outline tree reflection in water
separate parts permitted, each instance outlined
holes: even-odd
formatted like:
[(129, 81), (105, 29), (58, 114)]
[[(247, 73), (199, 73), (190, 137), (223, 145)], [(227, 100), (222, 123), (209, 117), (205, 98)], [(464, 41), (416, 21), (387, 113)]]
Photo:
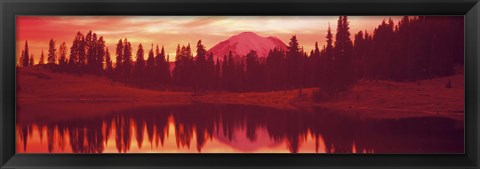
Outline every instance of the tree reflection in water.
[[(48, 152), (75, 153), (105, 153), (111, 144), (115, 145), (116, 152), (123, 153), (129, 152), (132, 147), (138, 147), (136, 153), (149, 152), (163, 153), (157, 147), (163, 147), (167, 139), (174, 139), (179, 153), (182, 148), (194, 149), (198, 152), (211, 152), (203, 148), (211, 142), (217, 141), (219, 145), (230, 147), (228, 150), (215, 152), (235, 153), (250, 152), (270, 152), (274, 149), (293, 153), (312, 152), (339, 153), (463, 153), (464, 140), (463, 135), (463, 123), (452, 119), (437, 117), (422, 117), (398, 119), (363, 119), (340, 112), (326, 109), (317, 109), (312, 112), (306, 112), (240, 105), (213, 105), (195, 104), (186, 106), (146, 107), (108, 113), (108, 115), (81, 119), (75, 118), (68, 120), (37, 120), (29, 122), (18, 120), (17, 125), (17, 152), (22, 153), (39, 152), (43, 151), (28, 151), (44, 144), (33, 144), (38, 140), (42, 141), (46, 132)], [(302, 151), (302, 144), (310, 144), (315, 145), (311, 149)], [(59, 116), (68, 116), (68, 114), (59, 114)], [(166, 138), (171, 134), (175, 138)], [(40, 138), (35, 139), (35, 132)], [(147, 142), (151, 145), (142, 145)]]

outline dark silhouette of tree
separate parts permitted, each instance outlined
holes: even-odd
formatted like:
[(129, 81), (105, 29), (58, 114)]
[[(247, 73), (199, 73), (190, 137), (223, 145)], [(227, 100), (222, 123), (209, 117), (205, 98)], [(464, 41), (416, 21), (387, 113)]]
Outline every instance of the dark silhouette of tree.
[(195, 60), (194, 67), (193, 67), (195, 75), (193, 76), (194, 90), (202, 89), (206, 88), (207, 83), (209, 79), (208, 78), (207, 62), (206, 58), (207, 52), (204, 45), (200, 42), (202, 41), (200, 39), (197, 43), (196, 55)]
[(84, 59), (83, 55), (82, 58), (80, 55), (82, 55), (86, 52), (84, 52), (84, 47), (82, 44), (83, 35), (81, 32), (77, 32), (77, 33), (72, 43), (72, 45), (70, 49), (70, 56), (68, 62), (71, 69), (73, 69), (77, 66), (79, 66), (81, 62), (85, 62), (84, 61), (80, 61), (80, 58)]
[[(22, 50), (20, 57), (19, 57), (17, 61), (16, 59), (16, 67), (20, 67), (21, 64), (23, 66), (24, 60), (23, 62), (23, 57), (25, 57), (24, 52), (24, 50)], [(18, 63), (19, 61), (20, 63), (20, 64)]]
[(49, 43), (48, 58), (48, 63), (51, 64), (56, 64), (56, 53), (55, 42), (52, 38)]
[(210, 90), (215, 87), (217, 78), (215, 70), (216, 69), (215, 64), (214, 57), (212, 53), (208, 53), (207, 56), (206, 71), (205, 69), (207, 75), (206, 80), (206, 89)]
[(90, 73), (94, 73), (96, 68), (97, 62), (96, 64), (97, 56), (97, 35), (90, 30), (85, 37), (85, 43), (87, 54), (87, 72)]
[(105, 49), (106, 47), (105, 42), (103, 38), (103, 36), (99, 36), (101, 37), (96, 41), (95, 50), (96, 48), (95, 55), (95, 66), (94, 64), (96, 74), (101, 74), (104, 70), (104, 64), (106, 52)]
[(248, 87), (249, 90), (257, 90), (261, 89), (263, 80), (263, 78), (261, 74), (262, 73), (261, 70), (260, 63), (258, 63), (258, 56), (256, 51), (251, 50), (246, 56), (246, 80)]
[(122, 39), (120, 39), (117, 44), (116, 47), (116, 60), (115, 65), (116, 63), (115, 70), (115, 74), (116, 78), (120, 78), (122, 74), (123, 70), (124, 51), (124, 47)]
[(29, 54), (28, 41), (25, 41), (25, 47), (20, 58), (20, 62), (21, 66), (26, 67), (30, 65), (29, 62), (29, 56), (30, 56)]
[(331, 79), (333, 84), (335, 84), (337, 88), (336, 90), (344, 90), (350, 86), (354, 83), (353, 61), (352, 56), (353, 45), (350, 39), (349, 24), (347, 16), (340, 16), (338, 20), (336, 36), (335, 37), (334, 57), (333, 66), (333, 70), (335, 77)]
[(231, 51), (230, 50), (228, 56), (224, 56), (222, 67), (222, 85), (224, 89), (230, 91), (234, 91), (235, 89), (236, 81), (238, 81), (238, 79), (236, 79), (236, 67), (235, 63), (233, 59), (233, 55)]
[(148, 57), (146, 62), (146, 66), (145, 70), (146, 76), (147, 77), (153, 81), (155, 81), (155, 67), (156, 69), (155, 63), (155, 59), (153, 49), (153, 43), (150, 50), (149, 49)]
[(164, 86), (170, 83), (171, 79), (170, 71), (170, 67), (168, 59), (166, 58), (164, 46), (162, 46), (161, 50), (158, 54), (156, 58), (157, 62), (157, 77), (159, 80), (160, 84)]
[(78, 65), (82, 67), (86, 65), (87, 60), (86, 51), (86, 44), (85, 37), (79, 32), (78, 36), (80, 37), (78, 43), (78, 49), (77, 47), (78, 53)]
[(58, 53), (59, 55), (59, 65), (64, 66), (67, 64), (67, 47), (65, 42), (63, 42), (59, 47)]
[(29, 66), (34, 66), (34, 57), (32, 53), (31, 56), (29, 60)]
[(302, 53), (299, 46), (296, 36), (292, 36), (289, 43), (288, 48), (286, 52), (286, 77), (288, 82), (288, 88), (299, 88), (303, 87), (303, 62)]
[(106, 73), (110, 75), (112, 73), (113, 69), (113, 65), (111, 57), (107, 46), (106, 51), (105, 58), (106, 66), (106, 70), (104, 71), (108, 72)]
[(41, 55), (39, 61), (40, 62), (37, 64), (43, 65), (41, 64), (45, 64), (44, 58), (44, 54), (42, 49)]
[(266, 61), (267, 77), (268, 86), (270, 87), (270, 90), (277, 90), (286, 89), (287, 80), (285, 75), (287, 70), (285, 69), (286, 63), (285, 56), (285, 52), (278, 49), (279, 48), (273, 48), (275, 49), (269, 51)]
[(137, 79), (137, 82), (140, 83), (145, 83), (145, 78), (143, 77), (145, 69), (145, 65), (144, 52), (142, 44), (139, 44), (138, 49), (136, 55), (136, 61), (134, 73), (135, 79)]
[(123, 78), (125, 79), (129, 79), (133, 70), (132, 53), (132, 49), (131, 44), (125, 37), (124, 42), (124, 50), (123, 59), (124, 59), (122, 64), (123, 70)]
[(180, 48), (177, 47), (177, 54), (175, 64), (175, 66), (173, 70), (173, 78), (174, 82), (177, 86), (184, 87), (193, 87), (195, 86), (194, 77), (194, 70), (195, 72), (194, 65), (194, 60), (191, 51), (190, 44), (186, 45), (188, 46), (183, 46)]

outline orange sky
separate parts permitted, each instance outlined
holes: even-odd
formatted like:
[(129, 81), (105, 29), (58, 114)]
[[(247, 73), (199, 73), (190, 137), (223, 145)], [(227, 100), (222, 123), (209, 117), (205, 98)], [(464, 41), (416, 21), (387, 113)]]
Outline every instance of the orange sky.
[[(46, 58), (48, 47), (48, 42), (52, 38), (56, 41), (57, 49), (60, 43), (67, 42), (68, 52), (76, 32), (80, 31), (85, 34), (90, 30), (104, 37), (110, 52), (114, 59), (115, 45), (121, 37), (130, 40), (135, 51), (140, 43), (149, 50), (151, 44), (164, 45), (166, 52), (170, 54), (170, 59), (174, 58), (177, 44), (195, 44), (200, 38), (205, 46), (209, 49), (219, 42), (239, 33), (247, 31), (254, 32), (261, 36), (275, 36), (279, 38), (287, 45), (291, 35), (297, 35), (301, 46), (308, 52), (312, 49), (316, 40), (321, 47), (325, 42), (325, 37), (329, 22), (333, 32), (335, 32), (338, 16), (17, 16), (17, 58), (21, 54), (26, 40), (28, 39), (30, 54), (34, 54), (36, 64), (43, 49)], [(352, 35), (360, 30), (371, 32), (385, 19), (392, 18), (396, 24), (401, 17), (397, 16), (349, 16), (350, 26), (350, 31)]]

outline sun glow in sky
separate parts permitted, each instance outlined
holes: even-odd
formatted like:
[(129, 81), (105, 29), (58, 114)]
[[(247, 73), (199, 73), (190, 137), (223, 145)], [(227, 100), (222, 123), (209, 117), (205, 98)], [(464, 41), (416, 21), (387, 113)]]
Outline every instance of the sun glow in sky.
[[(170, 59), (174, 58), (177, 45), (195, 44), (199, 39), (209, 49), (219, 42), (239, 33), (249, 31), (265, 37), (270, 36), (277, 36), (287, 45), (292, 35), (297, 35), (300, 44), (307, 51), (312, 50), (317, 40), (320, 47), (324, 44), (328, 26), (332, 27), (332, 33), (335, 33), (338, 16), (18, 16), (16, 28), (17, 38), (17, 57), (19, 57), (27, 40), (29, 44), (29, 53), (34, 55), (35, 63), (37, 63), (42, 50), (47, 57), (49, 39), (53, 38), (56, 43), (56, 49), (63, 42), (67, 43), (68, 53), (75, 35), (79, 31), (85, 34), (90, 30), (105, 38), (110, 53), (114, 59), (115, 46), (119, 39), (127, 38), (132, 44), (135, 53), (140, 42), (148, 50), (153, 45), (165, 46), (165, 52), (170, 54)], [(383, 21), (392, 18), (396, 24), (402, 16), (349, 16), (351, 37), (360, 30), (371, 32)]]

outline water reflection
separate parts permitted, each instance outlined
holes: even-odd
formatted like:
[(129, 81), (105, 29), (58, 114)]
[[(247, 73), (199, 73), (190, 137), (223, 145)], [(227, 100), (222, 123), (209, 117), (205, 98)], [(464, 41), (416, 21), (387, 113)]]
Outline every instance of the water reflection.
[[(328, 109), (317, 109), (312, 112), (293, 111), (259, 107), (238, 105), (190, 105), (186, 106), (148, 107), (117, 111), (91, 117), (75, 118), (23, 120), (17, 118), (17, 153), (146, 153), (150, 152), (159, 153), (179, 152), (183, 153), (210, 152), (235, 153), (276, 153), (280, 152), (291, 153), (463, 153), (463, 124), (452, 119), (437, 117), (422, 117), (384, 120), (376, 119), (363, 119)], [(70, 115), (61, 113), (57, 115), (67, 117)]]

